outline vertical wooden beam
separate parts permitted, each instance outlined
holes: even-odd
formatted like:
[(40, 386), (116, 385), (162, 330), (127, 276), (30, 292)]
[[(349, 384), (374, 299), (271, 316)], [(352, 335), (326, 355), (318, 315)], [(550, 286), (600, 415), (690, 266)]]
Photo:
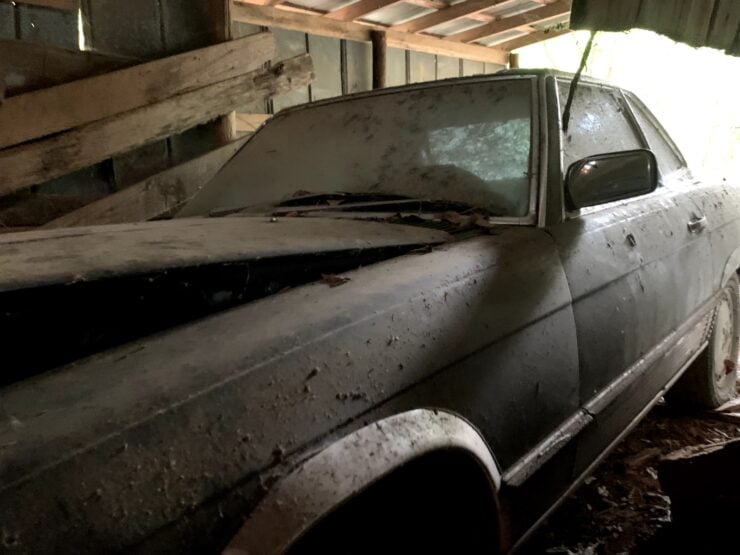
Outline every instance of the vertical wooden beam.
[(509, 68), (512, 69), (517, 69), (520, 67), (519, 62), (519, 55), (518, 53), (510, 52), (509, 55)]
[(386, 85), (386, 64), (387, 44), (385, 32), (373, 30), (371, 33), (372, 55), (372, 85), (374, 89), (384, 88)]
[[(231, 6), (232, 0), (208, 0), (209, 4), (209, 11), (211, 22), (210, 26), (214, 43), (228, 41), (232, 39), (231, 26)], [(227, 144), (236, 138), (236, 115), (234, 111), (221, 117), (216, 124), (217, 133), (221, 144)]]

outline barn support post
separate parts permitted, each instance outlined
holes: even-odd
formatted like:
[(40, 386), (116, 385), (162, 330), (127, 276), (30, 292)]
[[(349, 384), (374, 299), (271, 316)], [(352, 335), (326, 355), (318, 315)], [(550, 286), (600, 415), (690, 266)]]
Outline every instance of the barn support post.
[(371, 31), (372, 55), (372, 85), (374, 89), (384, 88), (386, 85), (386, 66), (387, 44), (385, 32), (379, 31)]
[[(209, 0), (209, 13), (211, 21), (212, 38), (214, 43), (228, 41), (232, 39), (231, 25), (231, 0)], [(236, 119), (235, 112), (232, 112), (219, 118), (216, 124), (216, 132), (221, 145), (227, 144), (236, 138)]]

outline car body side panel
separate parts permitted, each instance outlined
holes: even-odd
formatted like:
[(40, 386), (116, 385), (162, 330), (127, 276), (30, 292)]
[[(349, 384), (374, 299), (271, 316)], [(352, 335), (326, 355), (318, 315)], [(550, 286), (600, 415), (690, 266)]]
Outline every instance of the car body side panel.
[[(300, 287), (184, 325), (6, 388), (3, 398), (4, 424), (0, 431), (0, 514), (14, 513), (14, 533), (20, 548), (42, 553), (57, 548), (58, 530), (64, 530), (67, 544), (78, 552), (101, 552), (135, 545), (207, 506), (212, 518), (203, 517), (191, 532), (200, 547), (228, 541), (219, 525), (239, 519), (214, 502), (287, 458), (296, 457), (333, 430), (359, 428), (369, 410), (384, 404), (395, 413), (445, 401), (483, 431), (503, 469), (578, 409), (577, 353), (569, 290), (551, 237), (539, 229), (510, 228), (417, 254), (410, 254), (346, 274), (350, 281), (336, 288), (319, 283)], [(39, 529), (38, 518), (43, 514), (46, 525)]]
[[(573, 295), (581, 364), (581, 402), (587, 407), (625, 373), (689, 318), (711, 295), (712, 291), (703, 271), (711, 261), (705, 239), (689, 233), (686, 224), (691, 217), (694, 206), (686, 196), (685, 190), (661, 187), (650, 195), (604, 206), (549, 229), (558, 244)], [(582, 434), (575, 471), (577, 476), (611, 441), (619, 429), (607, 426), (609, 431)], [(619, 394), (611, 398), (612, 410), (624, 415), (618, 422), (629, 422), (642, 406)], [(658, 391), (670, 378), (659, 372), (663, 377), (657, 379), (651, 391)], [(647, 386), (652, 378), (649, 371), (638, 380), (636, 387)], [(604, 415), (594, 414), (595, 420), (591, 427), (598, 426)], [(680, 361), (672, 370), (677, 371), (684, 361)], [(691, 348), (685, 355), (689, 356), (694, 352)]]
[(581, 398), (585, 403), (682, 323), (714, 293), (711, 286), (701, 280), (699, 272), (688, 271), (695, 264), (710, 261), (703, 251), (704, 242), (689, 234), (686, 225), (693, 207), (682, 198), (682, 192), (663, 188), (650, 195), (624, 202), (575, 218), (548, 229), (558, 244), (574, 299), (574, 308), (579, 328), (579, 348), (582, 352)]
[(696, 216), (706, 218), (706, 228), (699, 233), (708, 237), (712, 255), (711, 274), (714, 280), (712, 285), (715, 290), (719, 289), (740, 266), (740, 207), (740, 184), (723, 183), (712, 185), (704, 185), (696, 184), (690, 194), (698, 208)]

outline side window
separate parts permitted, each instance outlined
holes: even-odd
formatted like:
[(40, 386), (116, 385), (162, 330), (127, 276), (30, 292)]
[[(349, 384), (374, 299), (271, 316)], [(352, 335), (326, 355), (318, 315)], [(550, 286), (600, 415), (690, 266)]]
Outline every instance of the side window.
[(666, 133), (660, 126), (644, 105), (631, 94), (627, 94), (628, 100), (638, 122), (644, 133), (650, 148), (656, 156), (660, 174), (665, 177), (683, 168), (684, 162), (666, 138)]
[[(643, 148), (640, 138), (625, 113), (616, 92), (608, 87), (579, 83), (571, 108), (571, 114), (568, 131), (564, 135), (562, 140), (564, 155), (564, 172), (573, 163), (588, 156)], [(570, 86), (570, 80), (564, 81), (558, 80), (561, 107), (565, 106)]]

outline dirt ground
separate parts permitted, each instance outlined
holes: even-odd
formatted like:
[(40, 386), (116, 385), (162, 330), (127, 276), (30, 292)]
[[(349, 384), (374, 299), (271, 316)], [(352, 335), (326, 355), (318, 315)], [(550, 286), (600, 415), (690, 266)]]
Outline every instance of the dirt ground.
[[(665, 404), (659, 404), (651, 412), (582, 485), (546, 522), (521, 551), (525, 555), (546, 554), (611, 555), (616, 554), (699, 553), (693, 548), (689, 549), (686, 538), (693, 542), (697, 536), (704, 537), (703, 532), (679, 530), (671, 521), (670, 499), (662, 492), (658, 479), (657, 466), (660, 457), (683, 447), (720, 443), (732, 439), (740, 438), (740, 417), (738, 413), (730, 414), (703, 413), (690, 416), (673, 412)], [(721, 552), (740, 552), (736, 544), (734, 550)], [(707, 531), (710, 536), (717, 531)]]

